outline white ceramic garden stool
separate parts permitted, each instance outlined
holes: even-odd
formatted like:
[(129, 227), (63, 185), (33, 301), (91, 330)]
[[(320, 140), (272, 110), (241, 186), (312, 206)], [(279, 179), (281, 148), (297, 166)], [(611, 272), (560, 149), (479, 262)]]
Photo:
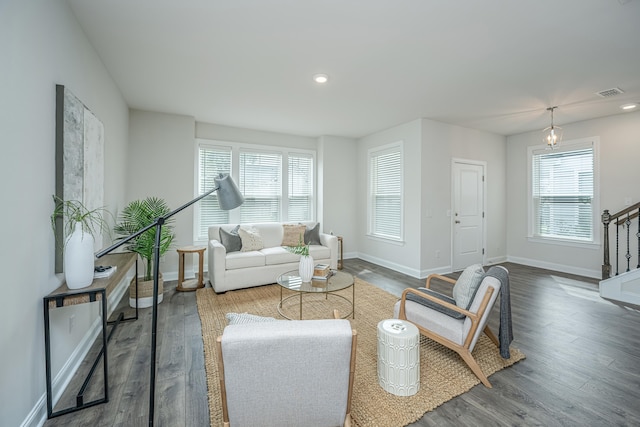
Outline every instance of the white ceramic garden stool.
[(397, 319), (387, 319), (379, 322), (377, 326), (378, 348), (377, 353), (378, 357), (377, 368), (379, 384), (384, 390), (398, 396), (410, 396), (416, 394), (420, 387), (420, 335), (417, 327), (410, 322)]

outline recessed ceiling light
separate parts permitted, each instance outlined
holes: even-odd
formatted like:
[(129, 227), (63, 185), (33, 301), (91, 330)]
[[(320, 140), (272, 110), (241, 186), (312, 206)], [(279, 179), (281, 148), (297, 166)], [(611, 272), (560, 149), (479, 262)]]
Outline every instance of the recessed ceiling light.
[(621, 109), (627, 111), (632, 110), (638, 107), (638, 104), (636, 103), (628, 103), (630, 104), (625, 104), (620, 106)]
[(326, 74), (316, 74), (313, 76), (313, 80), (317, 83), (326, 83), (328, 80), (328, 75)]

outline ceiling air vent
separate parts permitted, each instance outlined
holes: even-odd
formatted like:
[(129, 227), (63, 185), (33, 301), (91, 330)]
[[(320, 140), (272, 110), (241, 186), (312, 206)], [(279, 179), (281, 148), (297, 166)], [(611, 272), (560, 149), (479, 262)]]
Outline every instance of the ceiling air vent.
[(615, 88), (608, 89), (597, 92), (596, 93), (597, 95), (601, 97), (606, 98), (622, 94), (625, 92), (619, 88)]

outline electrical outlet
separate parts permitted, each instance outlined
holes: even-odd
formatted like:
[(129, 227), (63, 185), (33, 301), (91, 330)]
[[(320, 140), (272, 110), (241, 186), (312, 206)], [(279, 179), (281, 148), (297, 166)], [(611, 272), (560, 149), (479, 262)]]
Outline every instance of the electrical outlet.
[(71, 334), (75, 326), (75, 315), (71, 315), (69, 318), (68, 332)]
[(632, 204), (632, 198), (630, 197), (625, 197), (624, 201), (624, 205), (625, 207), (633, 205)]
[(441, 258), (440, 257), (440, 250), (436, 250), (435, 253), (436, 260), (437, 259)]

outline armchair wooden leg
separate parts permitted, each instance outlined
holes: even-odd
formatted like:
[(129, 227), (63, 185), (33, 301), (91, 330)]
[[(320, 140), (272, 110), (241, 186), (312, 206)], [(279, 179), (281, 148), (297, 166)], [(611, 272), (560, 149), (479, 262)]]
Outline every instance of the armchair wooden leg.
[(473, 357), (470, 352), (464, 351), (459, 353), (460, 355), (474, 373), (487, 388), (492, 388), (492, 386), (488, 379), (485, 375), (482, 370)]
[(484, 332), (496, 346), (500, 346), (498, 338), (495, 335), (490, 329), (487, 324), (484, 329)]
[(344, 427), (350, 427), (352, 426), (351, 417), (349, 413), (346, 416), (344, 424)]

